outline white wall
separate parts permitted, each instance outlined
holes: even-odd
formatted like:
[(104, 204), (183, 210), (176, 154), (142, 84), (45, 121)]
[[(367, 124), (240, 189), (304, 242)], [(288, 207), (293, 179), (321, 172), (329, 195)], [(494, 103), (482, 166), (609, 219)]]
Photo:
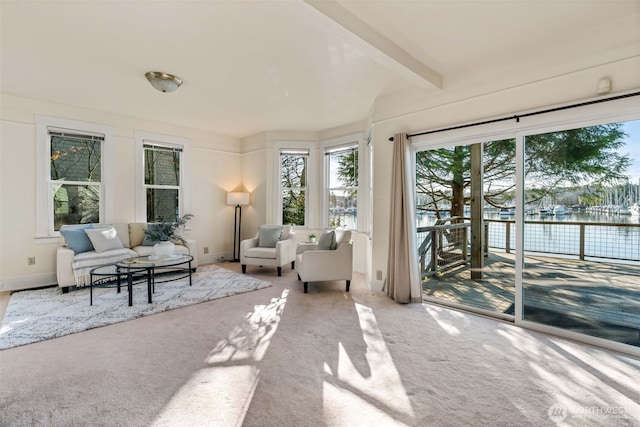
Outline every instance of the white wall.
[[(636, 57), (611, 63), (515, 87), (482, 94), (475, 93), (466, 98), (458, 93), (447, 93), (446, 88), (438, 97), (438, 104), (434, 104), (432, 97), (421, 100), (411, 99), (414, 111), (394, 117), (394, 111), (407, 111), (400, 98), (388, 98), (380, 101), (376, 106), (374, 118), (374, 155), (373, 209), (372, 276), (371, 285), (373, 289), (380, 289), (387, 274), (387, 261), (389, 237), (389, 212), (392, 147), (389, 138), (399, 132), (411, 133), (491, 118), (509, 116), (520, 112), (554, 105), (579, 101), (595, 97), (598, 80), (606, 75), (613, 81), (613, 95), (617, 92), (623, 92), (640, 89), (640, 58)], [(382, 271), (383, 280), (375, 281), (375, 270)]]
[[(135, 130), (187, 138), (191, 141), (191, 206), (187, 209), (196, 216), (190, 223), (190, 237), (198, 239), (201, 263), (214, 262), (218, 256), (230, 257), (232, 249), (233, 210), (226, 203), (226, 193), (242, 184), (242, 158), (240, 141), (235, 138), (102, 112), (80, 109), (1, 94), (0, 126), (0, 290), (12, 290), (55, 284), (55, 254), (58, 243), (47, 243), (35, 238), (35, 158), (35, 114), (108, 125), (115, 128), (113, 141), (116, 160), (116, 172), (114, 176), (114, 215), (109, 222), (132, 222), (135, 217)], [(36, 257), (36, 265), (27, 265), (27, 257)], [(210, 254), (203, 254), (206, 246)]]

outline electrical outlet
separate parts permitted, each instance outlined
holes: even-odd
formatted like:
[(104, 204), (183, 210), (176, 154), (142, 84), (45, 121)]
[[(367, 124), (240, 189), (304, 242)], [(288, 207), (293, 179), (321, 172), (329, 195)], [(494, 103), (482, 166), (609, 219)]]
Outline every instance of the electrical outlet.
[(36, 263), (36, 261), (35, 256), (31, 256), (33, 257), (28, 257), (27, 263), (29, 264), (27, 265), (35, 265)]
[(209, 249), (208, 247), (204, 247), (204, 254), (208, 254), (209, 253)]
[(376, 280), (382, 280), (382, 271), (380, 270), (376, 270)]

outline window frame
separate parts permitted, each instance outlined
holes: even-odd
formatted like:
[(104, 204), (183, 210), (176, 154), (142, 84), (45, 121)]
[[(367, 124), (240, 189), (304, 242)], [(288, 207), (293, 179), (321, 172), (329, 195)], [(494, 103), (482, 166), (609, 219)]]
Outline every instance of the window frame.
[(190, 211), (190, 176), (189, 172), (190, 146), (190, 140), (186, 138), (172, 136), (152, 133), (141, 131), (135, 131), (136, 149), (136, 168), (135, 177), (136, 181), (135, 212), (135, 217), (137, 222), (147, 222), (147, 201), (146, 194), (147, 188), (158, 188), (158, 185), (149, 185), (145, 184), (145, 145), (153, 145), (181, 150), (180, 161), (180, 170), (178, 191), (179, 197), (179, 216), (182, 216)]
[[(309, 205), (308, 201), (309, 195), (309, 178), (310, 156), (309, 150), (303, 149), (281, 149), (279, 155), (280, 172), (278, 176), (280, 184), (279, 199), (280, 207), (279, 212), (281, 221), (280, 222), (284, 224), (284, 195), (286, 191), (288, 191), (304, 193), (304, 198), (305, 202), (304, 207), (304, 215), (302, 224), (289, 224), (296, 227), (309, 227)], [(299, 186), (283, 187), (282, 182), (283, 177), (282, 164), (284, 156), (287, 156), (306, 159), (305, 172), (306, 176), (304, 176), (305, 182), (305, 186)]]
[(59, 131), (77, 134), (99, 135), (104, 138), (101, 144), (101, 170), (99, 216), (99, 223), (112, 221), (113, 215), (113, 170), (114, 160), (113, 137), (113, 127), (100, 124), (35, 114), (36, 136), (36, 228), (36, 238), (43, 240), (43, 243), (53, 243), (60, 235), (59, 231), (54, 231), (54, 209), (51, 174), (51, 144), (50, 131)]
[(312, 228), (315, 221), (314, 209), (316, 205), (313, 198), (316, 193), (314, 182), (317, 182), (316, 169), (317, 148), (315, 143), (310, 141), (275, 141), (274, 146), (274, 193), (276, 202), (273, 209), (273, 216), (275, 224), (283, 224), (283, 189), (281, 183), (282, 168), (281, 157), (283, 151), (292, 150), (308, 151), (307, 168), (307, 180), (305, 200), (305, 222), (304, 226), (294, 225), (294, 229), (305, 229)]
[(323, 160), (322, 195), (320, 220), (323, 227), (330, 227), (329, 222), (329, 213), (330, 175), (328, 153), (334, 151), (352, 146), (356, 146), (358, 151), (358, 170), (357, 201), (356, 228), (351, 231), (356, 231), (370, 234), (370, 224), (369, 215), (367, 215), (367, 208), (370, 202), (369, 192), (371, 181), (370, 174), (372, 154), (370, 144), (365, 143), (363, 133), (359, 132), (323, 141), (319, 144), (323, 154)]

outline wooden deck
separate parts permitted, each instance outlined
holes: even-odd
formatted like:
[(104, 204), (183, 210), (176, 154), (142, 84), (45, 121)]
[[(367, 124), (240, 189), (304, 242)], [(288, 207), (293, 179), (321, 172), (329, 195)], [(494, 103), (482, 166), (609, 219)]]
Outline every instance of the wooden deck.
[[(603, 338), (640, 346), (640, 266), (537, 256), (526, 256), (523, 283), (524, 307), (524, 319)], [(445, 301), (462, 304), (498, 313), (513, 314), (515, 294), (515, 260), (513, 254), (490, 252), (486, 259), (482, 280), (471, 280), (469, 266), (459, 267), (439, 276), (427, 278), (423, 282), (423, 295)]]

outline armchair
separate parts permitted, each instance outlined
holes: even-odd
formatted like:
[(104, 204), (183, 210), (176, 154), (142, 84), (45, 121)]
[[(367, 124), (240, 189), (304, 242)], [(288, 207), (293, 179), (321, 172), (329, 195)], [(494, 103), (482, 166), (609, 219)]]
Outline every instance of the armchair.
[(243, 274), (246, 273), (246, 265), (252, 265), (273, 267), (277, 267), (277, 275), (281, 276), (282, 266), (291, 262), (291, 268), (295, 268), (296, 250), (295, 233), (290, 225), (281, 226), (273, 225), (264, 225), (259, 227), (259, 231), (254, 238), (243, 240), (240, 245), (240, 260)]
[(353, 269), (352, 264), (353, 257), (351, 237), (351, 231), (337, 229), (332, 231), (326, 232), (320, 237), (318, 243), (312, 244), (303, 244), (297, 247), (296, 268), (299, 280), (303, 281), (304, 287), (304, 293), (308, 293), (308, 283), (316, 281), (346, 280), (346, 291), (349, 292)]

